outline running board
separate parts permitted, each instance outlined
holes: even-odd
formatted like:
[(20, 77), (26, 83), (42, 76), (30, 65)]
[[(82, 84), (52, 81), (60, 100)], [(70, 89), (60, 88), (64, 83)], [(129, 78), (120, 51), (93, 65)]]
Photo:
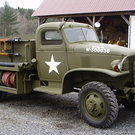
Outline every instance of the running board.
[(37, 87), (32, 90), (34, 91), (41, 92), (51, 94), (57, 94), (62, 95), (62, 91), (61, 88), (54, 87), (44, 86), (39, 86), (41, 87)]

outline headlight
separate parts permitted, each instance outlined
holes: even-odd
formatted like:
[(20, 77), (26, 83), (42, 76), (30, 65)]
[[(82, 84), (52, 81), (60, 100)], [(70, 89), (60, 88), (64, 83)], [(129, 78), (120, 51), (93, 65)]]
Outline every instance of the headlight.
[(125, 71), (129, 70), (129, 60), (127, 55), (126, 57), (125, 57), (121, 60), (117, 59), (119, 60), (115, 60), (111, 62), (112, 71), (113, 70), (118, 72)]
[(119, 70), (120, 72), (121, 66), (120, 65), (121, 61), (122, 60), (115, 60), (111, 62), (112, 71), (113, 70), (118, 72)]

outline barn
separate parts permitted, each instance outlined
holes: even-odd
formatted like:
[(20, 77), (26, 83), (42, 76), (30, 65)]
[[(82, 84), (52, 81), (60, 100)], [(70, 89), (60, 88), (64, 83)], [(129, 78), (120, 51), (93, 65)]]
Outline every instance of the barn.
[[(96, 30), (98, 35), (101, 42), (110, 43), (127, 47), (131, 48), (135, 48), (135, 37), (134, 39), (135, 33), (135, 1), (133, 0), (63, 0), (44, 0), (39, 7), (33, 14), (33, 16), (39, 17), (38, 18), (39, 25), (44, 23), (48, 21), (47, 20), (51, 18), (55, 18), (55, 21), (71, 21), (87, 23), (93, 26)], [(99, 26), (95, 27), (97, 23), (98, 25)]]

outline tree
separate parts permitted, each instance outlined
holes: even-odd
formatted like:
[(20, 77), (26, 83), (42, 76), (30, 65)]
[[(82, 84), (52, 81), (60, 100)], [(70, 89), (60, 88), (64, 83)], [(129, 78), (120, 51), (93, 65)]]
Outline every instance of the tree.
[(26, 17), (28, 20), (33, 19), (32, 14), (34, 10), (32, 9), (27, 9)]
[(5, 2), (4, 9), (3, 7), (3, 12), (1, 13), (0, 22), (1, 27), (0, 32), (2, 35), (3, 36), (9, 36), (13, 34), (17, 34), (18, 33), (17, 28), (14, 28), (12, 27), (20, 22), (17, 22), (17, 15), (15, 11), (9, 6), (8, 2)]
[(20, 13), (23, 17), (24, 13), (25, 15), (26, 9), (18, 7), (19, 14)]

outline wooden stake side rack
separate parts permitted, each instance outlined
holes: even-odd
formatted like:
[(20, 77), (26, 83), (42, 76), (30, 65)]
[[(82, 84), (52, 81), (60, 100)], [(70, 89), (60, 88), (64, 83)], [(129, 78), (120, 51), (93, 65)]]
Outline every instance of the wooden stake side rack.
[[(11, 62), (13, 62), (13, 56), (20, 56), (20, 54), (18, 53), (14, 53), (14, 44), (16, 40), (17, 42), (17, 39), (15, 38), (10, 38), (12, 39), (5, 38), (7, 39), (0, 39), (0, 56), (9, 56), (11, 58)], [(10, 48), (8, 48), (8, 44), (10, 44)]]

